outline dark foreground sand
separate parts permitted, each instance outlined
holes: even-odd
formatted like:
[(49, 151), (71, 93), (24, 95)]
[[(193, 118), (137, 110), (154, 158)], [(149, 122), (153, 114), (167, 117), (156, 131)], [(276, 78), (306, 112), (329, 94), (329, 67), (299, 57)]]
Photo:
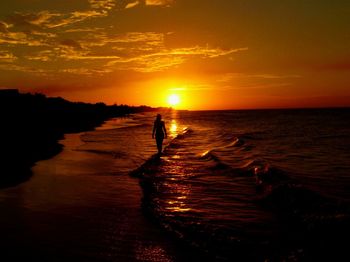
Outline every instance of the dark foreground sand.
[(158, 227), (144, 217), (140, 208), (142, 193), (137, 180), (126, 175), (118, 175), (111, 172), (113, 158), (109, 159), (92, 153), (74, 150), (80, 143), (79, 134), (70, 134), (62, 142), (65, 147), (61, 153), (51, 159), (38, 162), (33, 169), (33, 177), (28, 181), (18, 186), (0, 191), (0, 230), (1, 234), (0, 243), (0, 261), (14, 261), (14, 259), (23, 259), (37, 261), (185, 261), (184, 255), (168, 236), (159, 231)]

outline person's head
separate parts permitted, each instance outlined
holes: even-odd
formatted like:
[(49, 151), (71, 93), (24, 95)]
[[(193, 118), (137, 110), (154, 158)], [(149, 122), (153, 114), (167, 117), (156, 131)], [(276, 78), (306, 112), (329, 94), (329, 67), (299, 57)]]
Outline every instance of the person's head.
[(160, 121), (162, 117), (161, 118), (161, 114), (157, 114), (156, 119), (158, 121)]

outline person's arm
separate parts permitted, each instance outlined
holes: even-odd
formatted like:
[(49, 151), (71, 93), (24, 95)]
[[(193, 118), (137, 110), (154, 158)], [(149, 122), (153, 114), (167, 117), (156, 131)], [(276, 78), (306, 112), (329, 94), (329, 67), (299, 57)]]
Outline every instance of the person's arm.
[(167, 132), (165, 127), (165, 123), (163, 121), (163, 129), (165, 134), (165, 138), (167, 138)]
[(154, 122), (154, 125), (152, 133), (152, 139), (154, 139), (154, 136), (156, 128), (156, 124)]

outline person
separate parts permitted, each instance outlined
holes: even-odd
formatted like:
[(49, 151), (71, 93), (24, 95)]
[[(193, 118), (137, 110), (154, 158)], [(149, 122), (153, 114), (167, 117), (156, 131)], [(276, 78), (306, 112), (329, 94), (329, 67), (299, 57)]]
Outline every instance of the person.
[(161, 115), (157, 113), (156, 120), (154, 121), (154, 125), (152, 135), (152, 139), (156, 138), (156, 142), (158, 151), (158, 155), (160, 155), (162, 151), (162, 146), (164, 138), (167, 138), (167, 134), (164, 121), (161, 120)]

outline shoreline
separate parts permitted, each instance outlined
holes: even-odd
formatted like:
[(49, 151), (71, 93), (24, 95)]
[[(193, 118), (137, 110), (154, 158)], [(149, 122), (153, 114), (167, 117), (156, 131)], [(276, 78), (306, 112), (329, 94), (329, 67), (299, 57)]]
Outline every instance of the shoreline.
[(33, 177), (26, 183), (0, 191), (0, 208), (7, 211), (0, 218), (0, 228), (5, 237), (0, 242), (5, 251), (0, 257), (13, 260), (25, 258), (55, 261), (69, 260), (80, 261), (158, 261), (162, 262), (181, 261), (192, 261), (177, 242), (144, 214), (141, 205), (143, 195), (139, 180), (128, 175), (115, 175), (111, 169), (114, 159), (100, 156), (90, 152), (78, 150), (84, 143), (80, 138), (81, 133), (67, 134), (60, 142), (63, 146), (63, 150), (52, 158), (37, 162), (33, 168)]
[(61, 131), (59, 132), (53, 133), (42, 142), (36, 141), (35, 145), (31, 145), (30, 143), (17, 147), (24, 150), (29, 153), (27, 157), (19, 158), (13, 157), (8, 158), (4, 164), (2, 169), (3, 173), (1, 176), (0, 185), (0, 189), (11, 187), (15, 186), (19, 184), (27, 181), (33, 176), (32, 169), (38, 161), (47, 160), (61, 153), (64, 147), (60, 142), (66, 134), (77, 134), (83, 132), (93, 131), (96, 128), (102, 125), (107, 119), (102, 121), (95, 126), (76, 128), (76, 131), (66, 132)]
[(124, 105), (119, 105), (108, 106), (103, 103), (92, 104), (77, 102), (70, 102), (59, 97), (55, 98), (47, 97), (41, 94), (24, 94), (20, 93), (15, 88), (10, 90), (0, 90), (0, 112), (4, 113), (4, 117), (2, 120), (2, 127), (0, 130), (0, 164), (2, 171), (0, 178), (0, 189), (15, 186), (30, 179), (32, 175), (30, 169), (38, 161), (48, 159), (53, 157), (62, 151), (62, 146), (58, 141), (62, 139), (65, 134), (76, 133), (91, 131), (100, 126), (109, 119), (116, 117), (122, 117), (133, 113), (151, 111), (156, 109), (144, 106), (138, 107), (131, 107)]

